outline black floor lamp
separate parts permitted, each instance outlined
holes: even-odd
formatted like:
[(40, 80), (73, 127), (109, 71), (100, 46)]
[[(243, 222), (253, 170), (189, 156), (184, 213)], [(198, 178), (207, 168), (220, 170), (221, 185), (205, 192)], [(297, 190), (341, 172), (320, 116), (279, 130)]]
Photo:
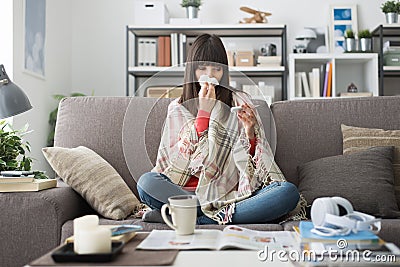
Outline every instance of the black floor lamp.
[(7, 74), (3, 65), (0, 65), (0, 119), (1, 119), (17, 115), (26, 111), (30, 110), (32, 107), (28, 98), (21, 88), (20, 88), (10, 80)]

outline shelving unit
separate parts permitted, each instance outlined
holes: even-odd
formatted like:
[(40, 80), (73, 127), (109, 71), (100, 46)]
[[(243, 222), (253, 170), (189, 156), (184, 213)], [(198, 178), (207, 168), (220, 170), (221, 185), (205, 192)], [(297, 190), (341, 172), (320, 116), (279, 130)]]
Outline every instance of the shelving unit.
[[(385, 85), (385, 78), (400, 78), (400, 66), (385, 66), (384, 63), (383, 45), (385, 41), (390, 40), (400, 40), (400, 24), (381, 24), (376, 27), (372, 32), (373, 40), (372, 45), (373, 43), (373, 50), (379, 54), (379, 95), (386, 95), (390, 88)], [(397, 88), (397, 94), (400, 93), (396, 85), (395, 91)], [(388, 82), (387, 85), (391, 85)]]
[[(359, 92), (372, 92), (373, 96), (378, 96), (378, 55), (375, 53), (356, 53), (334, 54), (308, 54), (289, 54), (289, 82), (288, 99), (304, 99), (307, 97), (295, 97), (295, 72), (311, 72), (312, 68), (319, 68), (328, 62), (332, 62), (332, 97), (337, 97), (341, 93), (347, 91), (347, 88), (350, 83), (354, 83), (357, 87)], [(327, 99), (331, 97), (323, 97)]]
[(189, 38), (194, 38), (199, 35), (204, 33), (215, 34), (220, 36), (225, 46), (226, 50), (232, 50), (233, 43), (236, 50), (254, 50), (256, 57), (260, 46), (264, 44), (272, 42), (277, 44), (277, 55), (281, 56), (281, 66), (271, 67), (242, 67), (240, 66), (230, 67), (230, 73), (231, 81), (235, 81), (239, 84), (244, 83), (242, 74), (244, 74), (256, 84), (260, 81), (265, 81), (272, 78), (278, 79), (280, 88), (275, 89), (281, 93), (281, 99), (287, 99), (287, 38), (286, 25), (252, 24), (238, 24), (234, 25), (212, 25), (182, 26), (166, 25), (147, 27), (149, 26), (127, 26), (126, 31), (126, 95), (140, 96), (144, 96), (143, 90), (138, 90), (142, 86), (159, 85), (178, 86), (182, 84), (183, 80), (184, 69), (183, 65), (170, 67), (148, 66), (137, 66), (138, 50), (138, 38), (143, 38), (163, 36), (167, 36), (173, 33), (183, 33)]

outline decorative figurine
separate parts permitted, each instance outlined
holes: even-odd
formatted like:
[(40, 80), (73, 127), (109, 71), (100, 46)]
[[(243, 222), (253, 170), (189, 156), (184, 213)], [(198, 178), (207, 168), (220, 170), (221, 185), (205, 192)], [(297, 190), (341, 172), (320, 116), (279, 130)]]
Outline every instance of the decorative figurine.
[(240, 9), (241, 10), (248, 13), (253, 14), (253, 16), (249, 18), (244, 18), (239, 22), (242, 23), (267, 23), (268, 21), (266, 17), (267, 16), (271, 16), (272, 14), (268, 12), (258, 11), (253, 9), (249, 7), (242, 6)]

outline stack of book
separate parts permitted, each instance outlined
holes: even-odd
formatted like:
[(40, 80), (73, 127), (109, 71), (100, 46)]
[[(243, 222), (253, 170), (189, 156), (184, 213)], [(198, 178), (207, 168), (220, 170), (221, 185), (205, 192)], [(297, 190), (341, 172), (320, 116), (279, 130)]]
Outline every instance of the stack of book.
[(360, 231), (342, 236), (320, 236), (311, 232), (314, 226), (312, 222), (301, 221), (298, 228), (297, 226), (293, 227), (297, 234), (297, 238), (300, 244), (300, 249), (303, 254), (307, 256), (302, 260), (308, 261), (308, 266), (312, 266), (316, 265), (321, 266), (329, 265), (335, 262), (353, 262), (357, 260), (358, 266), (364, 266), (365, 260), (364, 258), (357, 259), (357, 255), (367, 255), (372, 259), (377, 255), (399, 255), (400, 251), (398, 247), (392, 243), (387, 243), (372, 232), (368, 231)]
[(322, 64), (319, 68), (312, 68), (310, 73), (304, 72), (295, 72), (295, 97), (332, 97), (332, 62), (327, 62), (326, 64)]
[(185, 63), (188, 49), (194, 39), (187, 38), (186, 34), (174, 32), (168, 36), (148, 37), (142, 37), (138, 38), (137, 42), (138, 46), (137, 51), (137, 66), (173, 66)]
[(0, 177), (0, 192), (15, 192), (34, 191), (38, 191), (50, 188), (57, 187), (57, 179), (35, 179), (33, 174), (23, 175), (6, 175), (2, 173)]

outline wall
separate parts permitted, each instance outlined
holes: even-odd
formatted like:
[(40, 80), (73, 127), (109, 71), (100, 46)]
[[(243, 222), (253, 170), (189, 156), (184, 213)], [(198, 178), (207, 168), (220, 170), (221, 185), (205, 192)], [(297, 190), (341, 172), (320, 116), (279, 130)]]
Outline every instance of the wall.
[(31, 102), (33, 109), (29, 111), (14, 117), (14, 125), (15, 129), (21, 128), (28, 122), (32, 131), (26, 136), (32, 147), (32, 152), (31, 156), (35, 159), (33, 169), (44, 170), (51, 176), (50, 168), (41, 153), (41, 148), (46, 146), (46, 142), (49, 129), (48, 118), (50, 111), (56, 107), (57, 103), (52, 97), (53, 94), (69, 94), (71, 87), (71, 4), (69, 0), (47, 0), (46, 13), (45, 66), (45, 79), (41, 79), (28, 74), (23, 71), (23, 52), (24, 48), (23, 27), (23, 0), (14, 1), (14, 82), (20, 86), (24, 90)]
[(12, 0), (0, 0), (0, 25), (7, 25), (3, 27), (1, 32), (2, 36), (0, 44), (0, 64), (3, 64), (8, 76), (13, 80), (13, 27), (12, 29), (13, 23), (13, 15), (12, 17), (13, 4)]

